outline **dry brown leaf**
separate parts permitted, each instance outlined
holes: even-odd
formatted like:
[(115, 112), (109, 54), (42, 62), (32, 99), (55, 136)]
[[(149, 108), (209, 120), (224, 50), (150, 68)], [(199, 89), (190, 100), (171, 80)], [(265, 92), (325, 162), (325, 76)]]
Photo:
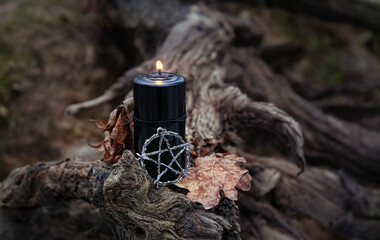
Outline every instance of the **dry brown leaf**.
[(189, 190), (188, 197), (195, 202), (201, 203), (205, 209), (209, 209), (215, 207), (219, 202), (221, 198), (220, 191), (222, 191), (226, 197), (232, 200), (237, 200), (237, 191), (235, 187), (237, 187), (242, 190), (246, 191), (250, 190), (252, 178), (249, 174), (247, 169), (244, 169), (236, 165), (236, 163), (243, 163), (247, 161), (243, 158), (233, 154), (215, 154), (210, 156), (202, 157), (195, 159), (196, 166), (189, 169), (189, 174), (175, 185)]
[(114, 163), (118, 161), (121, 156), (126, 149), (133, 150), (133, 131), (132, 110), (131, 105), (134, 105), (130, 101), (126, 100), (123, 104), (119, 106), (111, 112), (109, 118), (108, 122), (99, 121), (95, 121), (96, 125), (101, 128), (104, 133), (104, 139), (102, 143), (98, 145), (92, 147), (96, 148), (103, 152), (103, 159), (108, 162)]
[(213, 152), (218, 143), (219, 142), (214, 139), (210, 138), (211, 139), (206, 139), (205, 138), (204, 143), (202, 147), (200, 152), (200, 156), (206, 156)]
[(200, 140), (199, 138), (195, 138), (190, 140), (193, 147), (190, 153), (194, 158), (199, 157), (207, 156), (211, 154), (220, 142), (219, 140), (216, 140), (212, 138), (208, 138)]

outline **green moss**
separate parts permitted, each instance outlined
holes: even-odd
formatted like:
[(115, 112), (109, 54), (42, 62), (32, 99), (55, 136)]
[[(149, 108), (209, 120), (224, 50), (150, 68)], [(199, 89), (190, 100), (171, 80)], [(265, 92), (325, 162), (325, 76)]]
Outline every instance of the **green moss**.
[(318, 54), (318, 53), (327, 49), (328, 47), (328, 39), (324, 36), (318, 36), (317, 34), (313, 33), (309, 33), (306, 37), (306, 45), (305, 45), (308, 49), (308, 50), (314, 54)]
[[(65, 28), (65, 22), (60, 18), (53, 14), (55, 13), (49, 11), (57, 6), (62, 5), (62, 1), (58, 0), (53, 1), (33, 0), (34, 1), (27, 0), (23, 0), (18, 3), (16, 8), (14, 9), (12, 13), (9, 13), (5, 20), (0, 18), (0, 34), (12, 34), (22, 29), (33, 29), (33, 31), (37, 31), (42, 29), (51, 28)], [(41, 12), (35, 12), (35, 9), (38, 9), (44, 13), (42, 15)]]
[(339, 64), (336, 58), (337, 57), (333, 55), (329, 55), (331, 56), (328, 56), (326, 64), (324, 64), (321, 70), (321, 74), (323, 79), (325, 79), (329, 82), (335, 84), (342, 83), (344, 79), (344, 72), (342, 68)]
[[(9, 8), (13, 10), (0, 17), (0, 104), (4, 103), (5, 99), (5, 95), (10, 85), (9, 72), (10, 74), (10, 62), (12, 61), (17, 63), (25, 61), (25, 56), (31, 50), (29, 46), (22, 46), (23, 41), (22, 37), (27, 38), (33, 41), (34, 36), (40, 36), (52, 31), (51, 29), (64, 30), (65, 27), (70, 27), (65, 16), (60, 17), (60, 11), (50, 12), (47, 10), (63, 5), (61, 0), (54, 0), (50, 1), (42, 0), (24, 0), (12, 2), (10, 1), (0, 0), (0, 5), (11, 4), (16, 4), (15, 8)], [(22, 51), (14, 52), (15, 46), (22, 49)], [(33, 29), (32, 33), (29, 29)]]
[(289, 41), (299, 42), (304, 46), (309, 54), (318, 55), (323, 54), (323, 51), (325, 51), (332, 47), (336, 49), (340, 49), (345, 47), (346, 41), (336, 34), (335, 31), (330, 28), (328, 24), (321, 21), (315, 21), (312, 19), (305, 16), (299, 15), (282, 10), (275, 9), (277, 10), (271, 10), (271, 17), (277, 22), (284, 32)]
[(10, 43), (6, 41), (0, 36), (0, 103), (1, 105), (4, 101), (4, 97), (8, 87), (9, 87), (8, 76), (8, 72), (7, 67), (12, 57), (12, 47)]
[[(270, 10), (270, 16), (278, 25), (284, 34), (287, 41), (301, 44), (305, 50), (305, 58), (309, 61), (311, 65), (318, 64), (318, 69), (314, 69), (313, 73), (318, 74), (320, 78), (327, 82), (334, 84), (344, 82), (345, 76), (343, 66), (341, 66), (335, 53), (347, 47), (347, 43), (346, 39), (342, 39), (342, 36), (336, 33), (335, 28), (331, 26), (331, 23), (325, 22), (316, 19), (276, 9), (274, 10)], [(370, 31), (361, 35), (362, 42), (365, 43), (371, 36)]]
[[(9, 168), (5, 163), (3, 157), (4, 143), (4, 139), (6, 137), (2, 134), (0, 134), (0, 181), (4, 179), (7, 175), (8, 174), (10, 169)], [(0, 130), (2, 133), (1, 128), (7, 127), (7, 120), (1, 117), (0, 118)]]
[(7, 166), (0, 157), (0, 181), (1, 181), (6, 178), (9, 173), (9, 168)]
[(3, 4), (4, 5), (7, 3), (11, 2), (11, 0), (0, 0), (0, 8)]

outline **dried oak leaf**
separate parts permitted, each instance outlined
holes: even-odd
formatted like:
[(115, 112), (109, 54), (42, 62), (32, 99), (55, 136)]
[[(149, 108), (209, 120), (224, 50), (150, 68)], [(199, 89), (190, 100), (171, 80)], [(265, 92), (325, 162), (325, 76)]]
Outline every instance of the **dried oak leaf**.
[(109, 118), (108, 122), (99, 121), (95, 121), (96, 125), (104, 132), (104, 139), (102, 143), (96, 146), (90, 145), (91, 146), (98, 149), (103, 152), (103, 159), (107, 162), (113, 163), (117, 162), (123, 153), (127, 149), (133, 149), (133, 123), (132, 119), (133, 105), (133, 100), (127, 99), (119, 106), (111, 112)]
[(216, 140), (212, 138), (208, 138), (200, 140), (199, 138), (193, 138), (195, 139), (190, 139), (191, 145), (192, 146), (194, 146), (190, 149), (190, 153), (193, 158), (200, 157), (211, 155), (210, 154), (215, 151), (214, 150), (220, 142), (220, 140)]
[(205, 209), (209, 209), (215, 207), (219, 202), (221, 198), (220, 191), (222, 191), (226, 197), (232, 200), (237, 200), (237, 191), (235, 187), (247, 192), (251, 187), (252, 178), (249, 174), (247, 169), (244, 169), (236, 165), (236, 163), (242, 163), (246, 162), (244, 158), (228, 153), (226, 154), (215, 154), (210, 156), (202, 157), (195, 159), (196, 166), (189, 169), (189, 174), (175, 185), (189, 190), (188, 197), (195, 202), (201, 203)]

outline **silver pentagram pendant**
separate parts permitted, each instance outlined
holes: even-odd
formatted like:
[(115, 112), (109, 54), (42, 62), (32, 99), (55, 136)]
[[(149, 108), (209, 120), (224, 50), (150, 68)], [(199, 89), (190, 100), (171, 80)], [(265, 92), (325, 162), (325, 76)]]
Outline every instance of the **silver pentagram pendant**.
[[(159, 127), (156, 133), (146, 140), (142, 148), (141, 154), (137, 153), (135, 154), (138, 156), (137, 160), (138, 160), (147, 177), (151, 182), (157, 186), (163, 186), (175, 183), (182, 179), (187, 173), (190, 163), (190, 155), (188, 147), (189, 143), (184, 141), (182, 137), (178, 133), (166, 130), (166, 129)], [(148, 161), (157, 165), (157, 177), (155, 178), (152, 177), (147, 170), (146, 165)], [(175, 180), (161, 181), (161, 177), (169, 171), (178, 176)], [(158, 150), (149, 152), (147, 150), (152, 141), (158, 141)], [(166, 163), (162, 162), (162, 154), (168, 154), (168, 152), (171, 159), (169, 163), (165, 161)], [(169, 138), (174, 137), (179, 143), (178, 145), (172, 146), (170, 144)], [(185, 166), (182, 166), (179, 160), (180, 156), (185, 152)], [(167, 148), (162, 148), (164, 144)]]

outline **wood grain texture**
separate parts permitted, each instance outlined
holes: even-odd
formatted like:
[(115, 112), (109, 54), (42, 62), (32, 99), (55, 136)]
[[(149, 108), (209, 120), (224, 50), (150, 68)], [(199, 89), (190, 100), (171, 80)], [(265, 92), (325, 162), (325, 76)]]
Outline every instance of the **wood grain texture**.
[[(90, 101), (69, 106), (68, 112), (75, 114), (113, 99), (130, 94), (134, 75), (154, 71), (154, 60), (163, 59), (166, 71), (182, 73), (187, 79), (187, 136), (194, 156), (200, 156), (217, 151), (231, 151), (248, 159), (247, 166), (255, 178), (255, 187), (251, 192), (241, 195), (239, 205), (242, 210), (240, 223), (244, 239), (309, 239), (312, 234), (310, 229), (317, 229), (322, 236), (316, 239), (337, 239), (341, 238), (374, 239), (379, 235), (379, 191), (360, 185), (364, 182), (380, 182), (380, 132), (372, 131), (329, 115), (314, 106), (293, 91), (285, 78), (274, 73), (256, 54), (256, 48), (263, 36), (253, 21), (226, 14), (204, 4), (192, 5), (198, 1), (179, 1), (175, 0), (157, 1), (143, 0), (137, 1), (117, 0), (117, 9), (121, 13), (124, 28), (135, 30), (134, 43), (146, 61), (127, 71), (101, 96)], [(118, 239), (239, 239), (238, 209), (234, 202), (223, 199), (221, 205), (210, 211), (206, 211), (186, 198), (183, 194), (164, 188), (152, 188), (131, 153), (126, 152), (120, 162), (112, 166), (105, 165), (100, 162), (83, 162), (71, 160), (59, 162), (44, 163), (15, 170), (1, 185), (1, 208), (6, 209), (42, 206), (61, 200), (83, 199), (101, 209)], [(255, 157), (249, 154), (251, 146), (249, 135), (254, 135), (257, 128), (273, 135), (272, 141), (278, 143), (286, 154), (288, 159)], [(309, 167), (303, 175), (296, 176), (305, 169), (305, 157), (309, 159), (316, 159), (334, 170), (326, 170), (324, 166)], [(297, 163), (298, 167), (286, 161)]]
[[(115, 235), (120, 239), (222, 239), (223, 234), (232, 234), (230, 239), (239, 239), (239, 235), (232, 233), (237, 230), (236, 218), (229, 216), (229, 221), (223, 217), (205, 210), (194, 203), (183, 194), (172, 191), (165, 187), (157, 188), (150, 184), (143, 171), (132, 153), (127, 150), (119, 162), (113, 165), (104, 165), (101, 161), (89, 162), (70, 160), (37, 164), (33, 166), (28, 166), (14, 170), (10, 175), (0, 186), (0, 207), (6, 209), (32, 208), (66, 200), (71, 201), (81, 199), (97, 207), (107, 220)], [(216, 209), (224, 206), (220, 205)]]

